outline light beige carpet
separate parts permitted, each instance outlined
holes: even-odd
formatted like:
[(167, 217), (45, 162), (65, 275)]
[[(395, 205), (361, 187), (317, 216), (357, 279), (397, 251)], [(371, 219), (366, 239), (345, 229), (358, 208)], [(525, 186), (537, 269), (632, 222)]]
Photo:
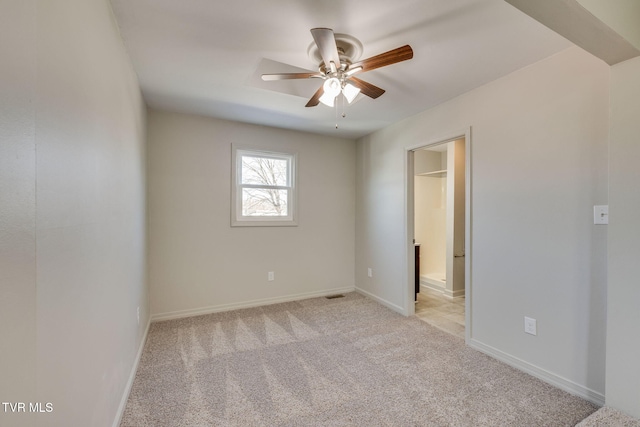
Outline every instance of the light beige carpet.
[(615, 409), (608, 407), (603, 407), (579, 423), (577, 427), (640, 427), (640, 420), (631, 417)]
[(594, 405), (560, 390), (465, 346), (464, 341), (414, 318), (406, 318), (356, 293), (350, 293), (339, 299), (316, 298), (302, 301), (214, 314), (152, 324), (122, 421), (121, 426), (490, 426), (574, 426), (597, 409)]

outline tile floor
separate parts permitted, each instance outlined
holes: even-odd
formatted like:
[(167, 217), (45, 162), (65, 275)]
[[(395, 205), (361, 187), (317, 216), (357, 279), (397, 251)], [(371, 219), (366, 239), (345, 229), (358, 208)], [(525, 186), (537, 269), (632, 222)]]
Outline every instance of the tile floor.
[(415, 306), (415, 315), (422, 320), (445, 331), (464, 339), (465, 335), (465, 297), (452, 298), (446, 297), (442, 293), (432, 290), (422, 288)]

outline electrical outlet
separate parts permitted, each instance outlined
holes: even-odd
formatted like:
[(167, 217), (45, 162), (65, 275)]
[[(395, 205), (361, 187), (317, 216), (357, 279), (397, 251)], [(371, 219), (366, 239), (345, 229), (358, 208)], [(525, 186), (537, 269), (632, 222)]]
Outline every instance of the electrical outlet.
[(268, 272), (268, 281), (274, 281), (275, 279), (275, 277), (274, 272)]
[(137, 322), (139, 326), (140, 320), (140, 308), (138, 305), (137, 310)]
[(524, 332), (533, 335), (537, 335), (537, 323), (536, 319), (530, 318), (525, 316), (524, 319)]
[(368, 277), (370, 277), (371, 279), (372, 275), (372, 268), (368, 268), (368, 273), (367, 271)]

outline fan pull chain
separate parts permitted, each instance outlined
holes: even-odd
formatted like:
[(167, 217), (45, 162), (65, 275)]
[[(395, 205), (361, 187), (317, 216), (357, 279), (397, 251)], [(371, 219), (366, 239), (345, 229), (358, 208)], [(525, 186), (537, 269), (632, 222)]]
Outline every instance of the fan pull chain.
[[(342, 118), (346, 118), (345, 105), (345, 96), (343, 95), (339, 95), (341, 99), (342, 105), (342, 111), (341, 116)], [(334, 128), (338, 129), (339, 128), (338, 123), (338, 102), (335, 102), (334, 104), (335, 118), (336, 123)]]

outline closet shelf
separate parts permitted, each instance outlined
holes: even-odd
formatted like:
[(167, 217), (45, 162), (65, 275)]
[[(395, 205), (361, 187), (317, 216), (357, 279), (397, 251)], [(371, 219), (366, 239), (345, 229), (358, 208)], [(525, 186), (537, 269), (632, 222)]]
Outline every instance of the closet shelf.
[(418, 176), (433, 177), (446, 177), (447, 175), (447, 170), (445, 169), (446, 170), (442, 170), (427, 172), (417, 174)]

